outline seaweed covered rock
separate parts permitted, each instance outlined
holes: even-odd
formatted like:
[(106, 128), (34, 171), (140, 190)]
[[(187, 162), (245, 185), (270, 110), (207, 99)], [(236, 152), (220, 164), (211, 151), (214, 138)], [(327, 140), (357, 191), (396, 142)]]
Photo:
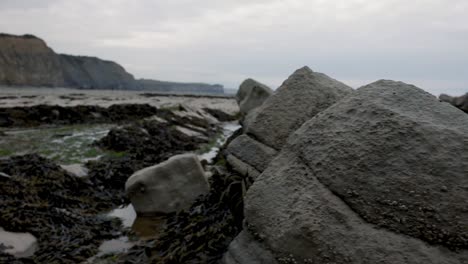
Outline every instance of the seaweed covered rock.
[(184, 154), (174, 156), (167, 160), (159, 164), (149, 167), (143, 169), (134, 173), (127, 181), (125, 185), (126, 192), (131, 201), (133, 206), (138, 214), (156, 214), (177, 212), (189, 208), (196, 198), (200, 195), (206, 194), (209, 189), (208, 183), (205, 177), (204, 171), (197, 156), (193, 154)]
[(120, 233), (119, 228), (120, 222), (103, 218), (96, 215), (100, 211), (115, 206), (111, 197), (95, 189), (92, 183), (85, 178), (79, 178), (71, 175), (52, 162), (37, 155), (25, 155), (0, 160), (0, 172), (11, 177), (0, 177), (0, 226), (7, 231), (13, 232), (30, 233), (38, 239), (38, 248), (32, 257), (15, 260), (9, 255), (0, 252), (0, 263), (7, 263), (75, 263), (84, 261), (96, 253), (100, 243), (103, 240), (117, 237)]
[[(399, 82), (379, 81), (363, 88), (312, 118), (292, 135), (287, 145), (255, 182), (247, 193), (245, 209), (246, 219), (246, 229), (254, 240), (248, 241), (241, 247), (230, 247), (230, 256), (240, 255), (239, 251), (244, 250), (243, 258), (249, 251), (243, 248), (252, 244), (271, 251), (278, 263), (468, 263), (468, 234), (466, 230), (468, 186), (468, 145), (459, 142), (468, 142), (468, 116), (416, 87)], [(256, 256), (252, 255), (250, 261), (238, 261), (229, 263), (255, 263)]]
[(458, 97), (454, 97), (444, 94), (440, 95), (439, 98), (442, 101), (447, 102), (458, 108), (467, 113), (468, 113), (468, 93), (466, 94)]
[(148, 117), (158, 114), (157, 108), (146, 104), (117, 104), (106, 108), (98, 106), (84, 105), (66, 107), (55, 105), (41, 105), (26, 107), (0, 108), (0, 127), (30, 127), (42, 125), (66, 125), (90, 123), (109, 123), (114, 122), (119, 123)]
[(249, 78), (242, 82), (236, 95), (236, 101), (238, 102), (241, 114), (246, 115), (252, 110), (258, 107), (263, 104), (266, 99), (273, 94), (272, 89), (267, 86)]

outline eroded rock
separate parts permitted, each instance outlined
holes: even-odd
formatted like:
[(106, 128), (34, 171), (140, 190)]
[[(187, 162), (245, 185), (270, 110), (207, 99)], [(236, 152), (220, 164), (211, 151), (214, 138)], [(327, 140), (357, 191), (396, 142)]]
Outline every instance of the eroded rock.
[(246, 218), (246, 230), (255, 238), (250, 245), (236, 250), (245, 250), (257, 244), (273, 253), (279, 263), (364, 263), (463, 263), (468, 261), (468, 234), (466, 230), (468, 186), (468, 144), (459, 144), (468, 141), (468, 118), (465, 114), (446, 104), (440, 103), (436, 98), (416, 87), (399, 82), (380, 81), (364, 87), (311, 119), (291, 136), (288, 144), (257, 179), (247, 193), (245, 210)]
[(189, 208), (197, 197), (208, 192), (209, 188), (208, 182), (205, 178), (204, 171), (196, 155), (192, 154), (181, 154), (173, 157), (166, 161), (154, 166), (143, 169), (134, 173), (126, 182), (125, 187), (127, 193), (135, 209), (138, 214), (152, 214), (177, 212), (181, 210)]

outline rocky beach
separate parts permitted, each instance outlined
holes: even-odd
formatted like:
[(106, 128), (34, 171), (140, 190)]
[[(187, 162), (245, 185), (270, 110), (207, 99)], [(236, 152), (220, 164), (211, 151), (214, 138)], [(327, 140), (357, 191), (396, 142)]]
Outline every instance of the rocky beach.
[(468, 263), (467, 201), (468, 193), (468, 116), (460, 99), (443, 96), (439, 99), (414, 85), (384, 79), (356, 89), (305, 66), (297, 70), (275, 91), (251, 78), (243, 82), (235, 98), (148, 95), (135, 91), (118, 93), (63, 90), (47, 93), (43, 91), (5, 89), (1, 95), (0, 124), (2, 128), (0, 169), (2, 246), (0, 250), (0, 263), (219, 263), (226, 264), (279, 263)]

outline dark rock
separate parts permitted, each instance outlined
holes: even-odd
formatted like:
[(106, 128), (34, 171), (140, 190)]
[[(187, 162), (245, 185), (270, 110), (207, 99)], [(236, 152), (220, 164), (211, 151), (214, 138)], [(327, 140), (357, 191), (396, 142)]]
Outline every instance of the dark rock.
[(121, 123), (152, 116), (158, 113), (157, 108), (146, 104), (117, 104), (107, 108), (96, 106), (82, 105), (69, 107), (65, 107), (54, 105), (41, 105), (26, 107), (0, 108), (0, 127), (30, 127), (42, 125), (66, 125), (90, 123)]

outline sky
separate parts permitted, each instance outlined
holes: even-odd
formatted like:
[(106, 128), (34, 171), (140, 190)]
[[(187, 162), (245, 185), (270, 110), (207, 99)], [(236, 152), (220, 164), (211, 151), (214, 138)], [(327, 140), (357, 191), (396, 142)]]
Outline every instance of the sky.
[(20, 35), (28, 33), (44, 39), (50, 47), (59, 53), (94, 56), (118, 62), (137, 78), (148, 78), (173, 81), (219, 83), (228, 88), (236, 88), (246, 78), (251, 77), (276, 89), (294, 70), (306, 65), (315, 71), (322, 72), (355, 88), (380, 79), (398, 80), (413, 84), (434, 94), (446, 93), (460, 96), (468, 91), (468, 0), (221, 0), (0, 0), (0, 32)]

